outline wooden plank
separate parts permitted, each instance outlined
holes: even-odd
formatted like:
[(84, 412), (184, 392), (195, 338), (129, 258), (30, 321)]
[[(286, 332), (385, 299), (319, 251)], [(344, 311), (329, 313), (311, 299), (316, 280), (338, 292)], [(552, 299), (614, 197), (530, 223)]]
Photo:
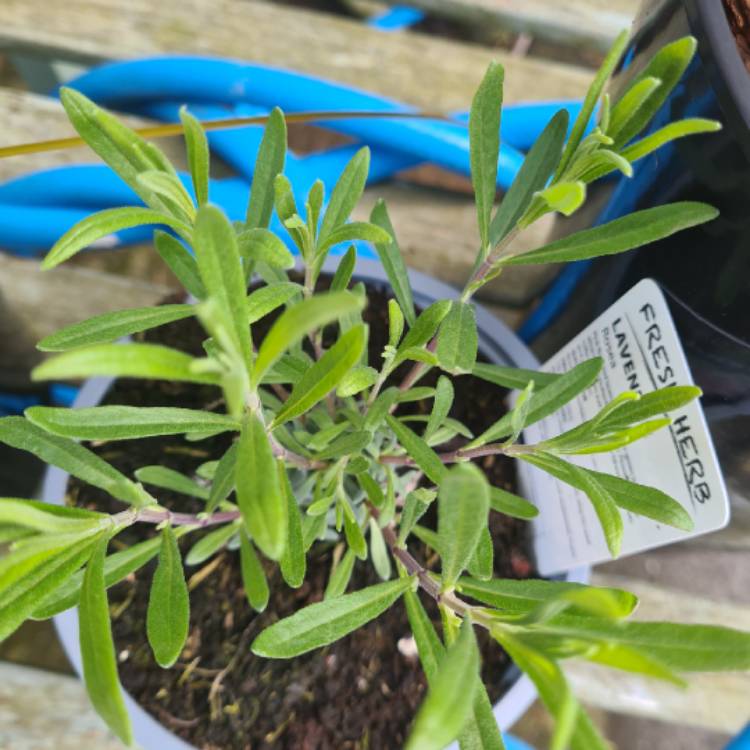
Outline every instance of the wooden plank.
[(91, 706), (82, 683), (77, 678), (0, 662), (0, 747), (16, 750), (121, 750), (124, 746), (110, 734)]
[[(747, 722), (747, 697), (750, 693), (750, 675), (742, 673), (697, 674), (688, 676), (689, 689), (683, 690), (662, 682), (611, 670), (579, 660), (565, 662), (565, 671), (577, 696), (587, 704), (610, 711), (637, 715), (732, 734), (738, 732)], [(625, 588), (639, 596), (640, 604), (636, 614), (637, 620), (673, 620), (681, 622), (726, 625), (750, 631), (750, 607), (710, 600), (635, 579), (597, 573), (593, 577), (593, 584)]]
[[(481, 29), (486, 33), (505, 31), (528, 34), (537, 38), (571, 47), (581, 47), (602, 52), (608, 50), (617, 34), (622, 30), (629, 28), (640, 4), (639, 0), (568, 0), (562, 3), (548, 0), (445, 0), (409, 0), (409, 5), (423, 10), (432, 15)], [(394, 5), (400, 4), (400, 0), (383, 0), (385, 4)]]
[(507, 63), (506, 94), (508, 100), (579, 97), (586, 89), (590, 73), (577, 68), (526, 59), (517, 59), (504, 52), (417, 34), (401, 35), (384, 34), (355, 21), (300, 9), (248, 0), (161, 0), (130, 0), (125, 8), (120, 0), (67, 0), (63, 3), (51, 3), (40, 0), (4, 0), (0, 5), (0, 49), (91, 61), (168, 53), (211, 55), (242, 59), (279, 66), (361, 87), (414, 105), (448, 111), (466, 107), (490, 59)]

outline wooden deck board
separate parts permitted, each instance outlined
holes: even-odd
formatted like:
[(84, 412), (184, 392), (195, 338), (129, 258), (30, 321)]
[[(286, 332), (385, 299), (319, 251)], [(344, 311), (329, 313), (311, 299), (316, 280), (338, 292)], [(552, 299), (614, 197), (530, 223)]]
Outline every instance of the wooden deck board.
[(63, 3), (51, 3), (40, 0), (4, 0), (0, 5), (0, 49), (89, 61), (173, 53), (223, 56), (279, 66), (359, 87), (419, 106), (449, 110), (466, 107), (488, 63), (494, 58), (507, 64), (506, 95), (508, 100), (580, 97), (589, 82), (589, 72), (573, 67), (527, 59), (514, 58), (505, 52), (413, 33), (408, 36), (385, 34), (354, 21), (304, 10), (249, 0), (171, 0), (155, 3), (149, 0), (67, 0)]

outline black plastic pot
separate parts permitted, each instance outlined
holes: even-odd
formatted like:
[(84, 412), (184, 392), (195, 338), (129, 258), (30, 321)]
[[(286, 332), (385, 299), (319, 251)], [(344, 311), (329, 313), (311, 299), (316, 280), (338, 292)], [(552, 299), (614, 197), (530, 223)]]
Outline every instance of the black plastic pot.
[(642, 278), (653, 277), (665, 291), (696, 382), (703, 389), (706, 414), (728, 484), (735, 493), (750, 497), (750, 75), (740, 56), (721, 0), (645, 0), (637, 18), (629, 49), (610, 89), (614, 97), (641, 71), (653, 54), (664, 45), (690, 33), (698, 39), (698, 55), (650, 127), (653, 131), (671, 120), (698, 116), (718, 119), (725, 125), (720, 133), (683, 138), (636, 164), (634, 177), (605, 180), (593, 188), (586, 208), (572, 221), (562, 222), (564, 232), (580, 229), (636, 210), (678, 200), (703, 200), (721, 210), (719, 219), (641, 249), (588, 265), (573, 294), (566, 295), (563, 313), (539, 336), (535, 348), (543, 360)]

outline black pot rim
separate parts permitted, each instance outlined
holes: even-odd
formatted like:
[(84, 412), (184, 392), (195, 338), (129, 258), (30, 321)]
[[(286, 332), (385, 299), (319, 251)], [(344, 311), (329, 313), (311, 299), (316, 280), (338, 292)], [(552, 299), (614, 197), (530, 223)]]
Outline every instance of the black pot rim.
[(746, 150), (750, 150), (750, 71), (746, 68), (739, 52), (735, 38), (720, 0), (683, 0), (692, 34), (699, 40), (698, 52), (714, 88), (722, 110), (735, 136)]

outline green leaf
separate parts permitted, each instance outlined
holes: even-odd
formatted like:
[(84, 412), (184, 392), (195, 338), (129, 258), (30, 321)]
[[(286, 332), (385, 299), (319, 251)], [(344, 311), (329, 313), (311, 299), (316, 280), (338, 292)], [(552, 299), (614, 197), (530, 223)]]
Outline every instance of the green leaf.
[(574, 123), (553, 179), (559, 178), (565, 171), (573, 159), (583, 138), (588, 125), (605, 87), (609, 79), (616, 67), (626, 47), (629, 35), (627, 30), (623, 30), (617, 37), (599, 69), (586, 94), (580, 111)]
[(190, 229), (186, 224), (164, 213), (141, 207), (119, 207), (105, 210), (92, 214), (76, 224), (56, 242), (42, 262), (41, 267), (45, 270), (55, 267), (102, 238), (107, 238), (119, 231), (145, 225), (166, 225), (184, 236), (190, 236)]
[(491, 62), (473, 98), (469, 118), (470, 158), (471, 172), (477, 210), (478, 225), (481, 242), (480, 258), (485, 258), (489, 252), (489, 232), (491, 213), (497, 189), (497, 175), (500, 140), (500, 126), (503, 91), (504, 69), (499, 63)]
[(687, 687), (687, 682), (678, 676), (658, 660), (634, 648), (620, 644), (605, 643), (600, 645), (594, 650), (586, 655), (587, 660), (613, 668), (644, 675), (669, 682), (683, 689)]
[(399, 523), (399, 529), (398, 542), (400, 546), (404, 545), (407, 538), (414, 528), (417, 523), (427, 510), (437, 495), (436, 492), (422, 488), (418, 488), (407, 495)]
[(423, 437), (426, 441), (432, 435), (441, 427), (448, 416), (453, 403), (454, 395), (454, 388), (449, 378), (441, 375), (437, 382), (433, 404), (433, 408), (426, 425)]
[(293, 268), (295, 263), (293, 256), (279, 236), (265, 228), (255, 228), (243, 231), (237, 237), (237, 242), (240, 255), (244, 262), (246, 267), (251, 261), (267, 263), (271, 267), (287, 270)]
[(356, 556), (353, 550), (349, 548), (335, 567), (331, 573), (329, 579), (324, 595), (324, 601), (328, 601), (334, 599), (343, 595), (350, 581), (356, 559)]
[(399, 303), (393, 299), (388, 299), (389, 325), (389, 346), (397, 347), (402, 337), (405, 323), (405, 319)]
[(90, 556), (94, 545), (102, 535), (89, 530), (76, 533), (59, 534), (53, 537), (36, 537), (18, 542), (15, 551), (3, 558), (0, 581), (1, 600), (0, 605), (0, 643), (11, 634), (61, 585), (81, 567)]
[(421, 313), (413, 325), (402, 340), (392, 365), (394, 367), (406, 358), (405, 353), (411, 349), (423, 346), (433, 337), (444, 318), (449, 314), (452, 304), (450, 300), (441, 300), (432, 304)]
[(228, 542), (238, 533), (239, 525), (236, 523), (229, 523), (212, 530), (192, 546), (185, 559), (185, 564), (191, 566), (199, 565), (209, 559), (218, 551), (227, 545)]
[(374, 245), (392, 288), (397, 301), (410, 327), (414, 326), (416, 319), (412, 291), (406, 266), (384, 201), (378, 200), (371, 212), (370, 221), (385, 230), (390, 236), (390, 242)]
[(188, 477), (170, 468), (159, 465), (140, 467), (135, 473), (136, 478), (143, 483), (162, 488), (171, 491), (205, 500), (209, 497), (208, 489), (200, 485)]
[(454, 585), (472, 557), (479, 542), (482, 529), (487, 527), (489, 508), (489, 491), (486, 479), (479, 469), (471, 463), (456, 465), (447, 472), (443, 481), (439, 486), (438, 501), (438, 535), (441, 559), (441, 584), (443, 590), (448, 590)]
[(697, 134), (721, 131), (721, 123), (713, 120), (698, 118), (690, 118), (668, 124), (623, 149), (621, 156), (632, 163), (648, 155), (664, 145), (679, 138)]
[(615, 411), (605, 417), (598, 425), (599, 431), (615, 431), (644, 420), (682, 408), (703, 394), (697, 386), (669, 386), (645, 394), (639, 398), (631, 400), (626, 403), (619, 405)]
[(269, 658), (291, 658), (336, 641), (369, 622), (387, 610), (414, 583), (410, 577), (385, 582), (348, 594), (309, 605), (265, 629), (255, 640), (251, 647), (254, 654)]
[(479, 652), (471, 621), (467, 618), (463, 622), (457, 639), (447, 650), (430, 685), (428, 693), (416, 716), (411, 734), (406, 745), (406, 750), (442, 750), (458, 736), (471, 714), (477, 687), (480, 662)]
[[(553, 382), (531, 396), (524, 428), (554, 413), (559, 409), (593, 384), (597, 378), (603, 365), (602, 357), (594, 357), (579, 364), (564, 374), (557, 376)], [(466, 447), (475, 447), (512, 434), (513, 430), (513, 420), (512, 413), (508, 413), (499, 420)]]
[(255, 414), (248, 414), (245, 420), (238, 445), (235, 478), (237, 501), (250, 537), (266, 556), (274, 560), (280, 560), (285, 548), (287, 539), (287, 501), (283, 494), (270, 443), (263, 424)]
[(211, 513), (227, 498), (234, 488), (235, 484), (236, 463), (237, 455), (237, 443), (233, 443), (219, 461), (215, 471), (206, 506), (206, 512)]
[(610, 121), (605, 131), (607, 136), (617, 143), (622, 130), (646, 103), (653, 94), (661, 85), (661, 80), (652, 76), (648, 76), (639, 79), (634, 85), (630, 86), (616, 104), (612, 107)]
[(53, 434), (83, 440), (119, 440), (178, 434), (208, 432), (215, 434), (227, 431), (239, 431), (241, 423), (225, 414), (173, 407), (135, 407), (114, 405), (82, 408), (31, 407), (24, 412), (31, 422)]
[(637, 597), (627, 591), (615, 588), (593, 587), (567, 581), (498, 579), (486, 581), (463, 577), (459, 581), (457, 589), (461, 593), (508, 614), (517, 615), (525, 615), (538, 611), (541, 606), (551, 602), (564, 602), (571, 607), (569, 611), (581, 615), (590, 615), (592, 611), (591, 600), (596, 599), (593, 608), (595, 614), (601, 614), (603, 607), (607, 617), (622, 618), (632, 614), (638, 602)]
[(369, 169), (370, 151), (368, 147), (363, 147), (357, 152), (344, 169), (332, 191), (321, 225), (318, 240), (319, 246), (324, 247), (326, 242), (333, 231), (346, 222), (363, 193)]
[(8, 524), (21, 526), (39, 532), (52, 534), (59, 533), (72, 533), (89, 528), (95, 528), (101, 526), (103, 520), (107, 525), (109, 517), (104, 514), (94, 513), (80, 515), (73, 510), (69, 513), (66, 507), (57, 507), (40, 502), (16, 498), (0, 497), (0, 527)]
[(341, 258), (338, 265), (330, 286), (331, 291), (342, 291), (347, 289), (353, 273), (356, 263), (357, 256), (355, 247), (351, 246)]
[(418, 594), (411, 590), (407, 590), (404, 595), (404, 602), (409, 622), (419, 655), (421, 663), (428, 681), (431, 685), (437, 676), (440, 663), (445, 656), (445, 649), (436, 632), (432, 623), (419, 599)]
[(527, 454), (519, 457), (545, 471), (553, 466), (555, 472), (549, 471), (552, 475), (565, 481), (564, 477), (571, 477), (575, 483), (575, 486), (586, 494), (595, 510), (605, 536), (610, 553), (615, 557), (619, 554), (624, 528), (621, 514), (613, 497), (591, 472), (574, 464), (566, 462), (552, 454), (539, 452)]
[(287, 584), (293, 588), (299, 588), (304, 581), (306, 569), (306, 560), (300, 511), (297, 501), (293, 493), (283, 462), (279, 461), (278, 465), (279, 479), (287, 503), (288, 535), (285, 549), (280, 561), (280, 567), (283, 577)]
[(138, 183), (160, 198), (169, 210), (169, 214), (174, 218), (185, 223), (189, 227), (195, 216), (195, 208), (191, 198), (178, 176), (157, 169), (142, 172), (137, 176)]
[(203, 299), (206, 293), (198, 271), (197, 265), (194, 258), (178, 239), (163, 231), (157, 230), (154, 234), (154, 245), (159, 255), (188, 293), (199, 299)]
[(108, 541), (104, 538), (98, 544), (87, 566), (82, 585), (79, 606), (79, 637), (84, 680), (90, 699), (96, 710), (116, 736), (127, 745), (132, 745), (133, 739), (129, 716), (125, 706), (117, 672), (117, 665), (104, 580), (104, 561)]
[(336, 390), (336, 395), (341, 398), (353, 396), (370, 387), (376, 382), (379, 373), (374, 368), (367, 366), (359, 366), (347, 372), (341, 380)]
[(319, 241), (319, 253), (327, 250), (332, 246), (346, 242), (357, 241), (363, 241), (370, 242), (374, 244), (382, 244), (391, 242), (391, 236), (384, 230), (375, 224), (367, 222), (358, 222), (354, 221), (340, 226), (329, 233), (324, 241)]
[(249, 373), (252, 369), (252, 353), (246, 297), (246, 286), (235, 231), (228, 219), (218, 207), (208, 205), (200, 208), (195, 221), (194, 244), (199, 271), (209, 297), (217, 305), (222, 321)]
[(264, 286), (250, 294), (247, 299), (248, 314), (249, 322), (254, 323), (269, 313), (290, 301), (302, 291), (302, 287), (298, 284), (291, 282), (280, 282)]
[(365, 325), (359, 325), (342, 335), (339, 339), (304, 375), (294, 387), (291, 394), (275, 417), (271, 425), (271, 429), (306, 412), (337, 387), (344, 377), (359, 361), (365, 346)]
[(433, 483), (439, 486), (448, 472), (435, 451), (427, 445), (425, 441), (393, 416), (387, 415), (386, 420), (399, 442), (406, 452)]
[(274, 324), (260, 346), (255, 367), (255, 378), (257, 383), (264, 373), (276, 362), (283, 352), (295, 345), (307, 334), (349, 313), (357, 312), (363, 309), (365, 303), (356, 294), (346, 291), (316, 295), (293, 306), (284, 311)]
[(198, 205), (202, 206), (208, 202), (209, 186), (209, 165), (210, 157), (208, 141), (201, 123), (183, 106), (180, 110), (180, 117), (183, 127), (188, 162), (194, 190)]
[(468, 564), (468, 570), (472, 575), (481, 580), (488, 580), (492, 577), (494, 558), (494, 553), (492, 537), (488, 528), (484, 527), (480, 534), (479, 541), (471, 558)]
[(532, 251), (503, 259), (501, 263), (507, 265), (518, 265), (565, 262), (615, 254), (636, 248), (662, 239), (682, 230), (713, 220), (718, 214), (717, 209), (702, 203), (684, 201), (638, 211), (604, 224), (572, 234)]
[(0, 441), (12, 447), (30, 452), (46, 463), (56, 466), (87, 483), (99, 488), (118, 499), (139, 507), (150, 500), (149, 496), (134, 483), (90, 450), (71, 440), (53, 436), (21, 417), (7, 417), (0, 420)]
[(346, 541), (359, 560), (366, 560), (368, 555), (367, 545), (361, 528), (346, 498), (342, 498), (337, 508), (337, 512), (343, 513), (343, 522)]
[(147, 613), (147, 635), (157, 663), (164, 668), (171, 667), (177, 660), (186, 642), (189, 626), (189, 595), (184, 575), (180, 553), (176, 538), (171, 526), (166, 526), (161, 533), (162, 540), (157, 568), (154, 575), (150, 591)]
[(41, 340), (37, 345), (38, 350), (57, 352), (89, 345), (112, 342), (120, 338), (192, 316), (195, 311), (191, 305), (174, 304), (143, 308), (137, 308), (102, 314), (78, 323), (68, 326)]
[(474, 376), (486, 381), (505, 388), (523, 390), (533, 379), (537, 392), (561, 377), (557, 374), (518, 368), (508, 367), (478, 362), (474, 366), (472, 372)]
[(369, 522), (370, 542), (370, 552), (374, 568), (381, 580), (387, 580), (391, 577), (392, 569), (390, 555), (381, 530), (377, 522), (374, 518), (370, 518)]
[(490, 486), (490, 507), (497, 512), (516, 518), (527, 520), (535, 518), (539, 512), (537, 507), (524, 498), (501, 488)]
[(494, 247), (507, 236), (510, 231), (514, 228), (526, 211), (535, 193), (544, 188), (560, 160), (568, 126), (569, 116), (567, 110), (560, 110), (552, 118), (530, 149), (509, 189), (505, 194), (491, 223), (489, 233), (489, 246)]
[(471, 373), (476, 361), (478, 346), (478, 336), (474, 309), (472, 304), (454, 301), (449, 312), (440, 325), (436, 354), (441, 367), (448, 372), (455, 374)]
[(615, 139), (614, 148), (620, 149), (639, 133), (648, 123), (666, 100), (680, 79), (695, 54), (697, 43), (694, 37), (684, 37), (662, 47), (657, 52), (635, 79), (621, 100), (613, 107), (613, 116), (620, 108), (620, 104), (632, 89), (651, 77), (657, 79), (662, 83), (639, 109), (635, 110), (613, 137)]
[(282, 112), (278, 107), (273, 109), (269, 116), (258, 152), (254, 170), (245, 224), (247, 228), (265, 228), (269, 225), (274, 205), (274, 181), (277, 175), (283, 172), (286, 154), (287, 142), (286, 123)]
[(531, 397), (534, 387), (534, 382), (532, 379), (519, 395), (513, 408), (510, 414), (512, 432), (507, 441), (509, 445), (516, 443), (520, 437), (521, 433), (527, 422), (531, 403)]
[(37, 380), (77, 379), (98, 376), (110, 376), (168, 380), (210, 384), (215, 384), (219, 381), (214, 373), (194, 372), (192, 366), (197, 360), (189, 355), (174, 349), (155, 344), (135, 343), (126, 344), (101, 344), (63, 353), (47, 360), (32, 370), (32, 379)]
[(240, 537), (240, 551), (241, 571), (243, 584), (249, 604), (258, 612), (263, 612), (267, 605), (270, 594), (265, 572), (250, 540), (245, 532), (241, 530)]
[[(123, 580), (132, 573), (139, 569), (156, 556), (161, 546), (161, 537), (155, 537), (107, 556), (104, 562), (104, 575), (106, 589)], [(47, 619), (78, 605), (83, 578), (83, 573), (79, 571), (64, 580), (33, 612), (31, 618), (38, 620)], [(188, 529), (182, 529), (180, 533), (186, 533)]]
[(578, 181), (568, 181), (556, 183), (536, 193), (535, 197), (539, 198), (547, 206), (549, 210), (558, 212), (566, 216), (570, 216), (585, 202), (586, 196), (586, 187), (584, 182)]

